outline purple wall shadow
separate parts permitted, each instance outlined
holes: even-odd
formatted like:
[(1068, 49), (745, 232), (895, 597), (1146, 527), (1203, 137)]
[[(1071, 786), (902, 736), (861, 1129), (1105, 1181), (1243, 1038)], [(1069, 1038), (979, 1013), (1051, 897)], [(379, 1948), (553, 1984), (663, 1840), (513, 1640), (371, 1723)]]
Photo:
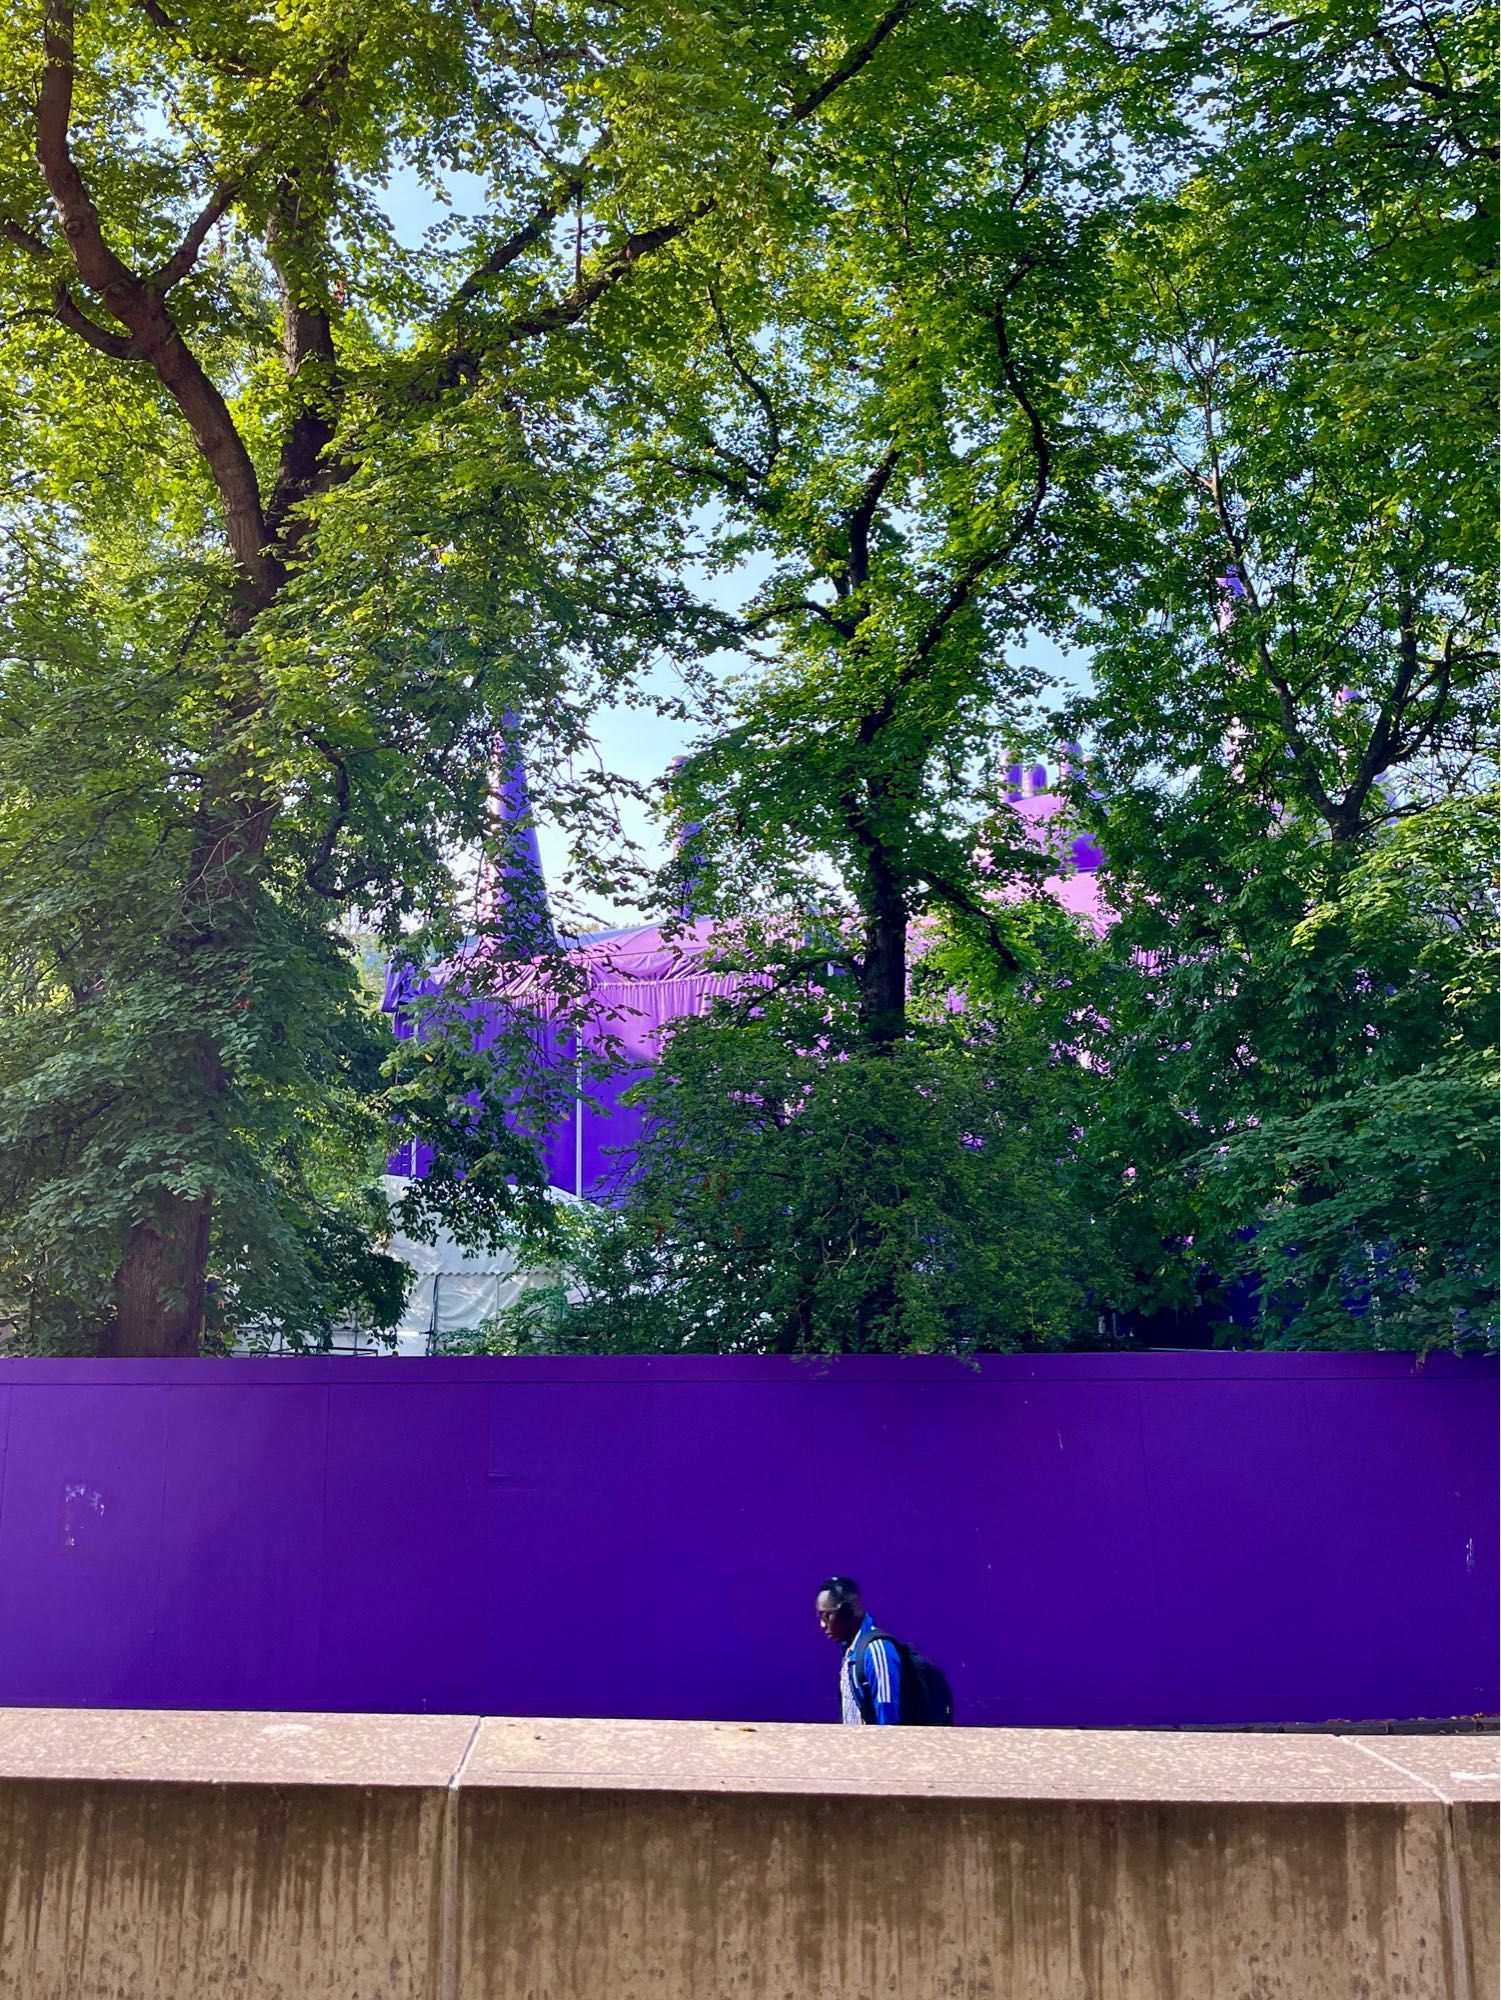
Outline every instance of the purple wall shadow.
[(879, 1618), (946, 1666), (964, 1723), (1103, 1726), (1376, 1720), (1496, 1710), (1495, 1365), (1400, 1356), (1175, 1354), (987, 1359), (976, 1367), (935, 1359), (290, 1359), (152, 1363), (0, 1362), (0, 1703), (833, 1719), (835, 1655), (813, 1621), (812, 1591), (826, 1572), (856, 1574)]

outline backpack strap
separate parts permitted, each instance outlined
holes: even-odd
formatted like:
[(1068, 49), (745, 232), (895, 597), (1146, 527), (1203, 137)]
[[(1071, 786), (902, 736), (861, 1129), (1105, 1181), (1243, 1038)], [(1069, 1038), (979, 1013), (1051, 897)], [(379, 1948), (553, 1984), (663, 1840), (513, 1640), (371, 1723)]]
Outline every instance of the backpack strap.
[(856, 1699), (867, 1722), (872, 1719), (875, 1703), (874, 1691), (870, 1689), (866, 1674), (866, 1655), (871, 1644), (878, 1640), (884, 1640), (892, 1646), (897, 1655), (901, 1679), (898, 1692), (905, 1683), (907, 1664), (907, 1649), (894, 1635), (877, 1626), (857, 1638), (851, 1654), (851, 1676)]

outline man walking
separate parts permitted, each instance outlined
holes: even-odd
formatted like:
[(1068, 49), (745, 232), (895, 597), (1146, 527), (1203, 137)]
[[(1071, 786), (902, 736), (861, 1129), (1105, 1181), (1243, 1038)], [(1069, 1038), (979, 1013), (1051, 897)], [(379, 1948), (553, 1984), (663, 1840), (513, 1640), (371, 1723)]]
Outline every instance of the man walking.
[(898, 1645), (889, 1635), (881, 1634), (872, 1617), (865, 1611), (859, 1585), (849, 1577), (833, 1576), (820, 1585), (816, 1601), (817, 1616), (825, 1635), (845, 1648), (840, 1669), (841, 1718), (845, 1725), (897, 1725), (901, 1724), (904, 1665)]

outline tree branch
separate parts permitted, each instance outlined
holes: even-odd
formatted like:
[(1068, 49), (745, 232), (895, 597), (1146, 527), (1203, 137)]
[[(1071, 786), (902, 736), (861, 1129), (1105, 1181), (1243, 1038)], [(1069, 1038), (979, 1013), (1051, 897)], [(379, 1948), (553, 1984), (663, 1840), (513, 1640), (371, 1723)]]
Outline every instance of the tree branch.
[[(139, 352), (130, 338), (101, 327), (79, 306), (66, 284), (59, 280), (53, 290), (50, 309), (40, 308), (27, 311), (19, 316), (29, 318), (52, 318), (100, 352), (116, 360), (139, 358)], [(9, 242), (43, 265), (51, 262), (51, 253), (44, 239), (7, 217), (0, 216), (0, 240)]]
[(190, 273), (209, 234), (225, 216), (243, 187), (242, 175), (225, 182), (217, 189), (191, 224), (174, 253), (147, 281), (154, 290), (163, 295)]
[(747, 632), (753, 632), (781, 617), (799, 610), (814, 614), (846, 639), (851, 638), (857, 628), (853, 621), (840, 617), (830, 608), (810, 598), (795, 598), (767, 608), (742, 620), (742, 628)]
[(344, 886), (328, 882), (325, 877), (334, 855), (339, 837), (347, 824), (351, 805), (351, 783), (347, 763), (326, 738), (320, 735), (309, 739), (314, 747), (329, 765), (333, 773), (335, 793), (335, 809), (311, 857), (307, 860), (304, 870), (305, 885), (321, 896), (330, 899), (342, 899)]
[(1310, 802), (1333, 832), (1340, 820), (1341, 809), (1331, 797), (1318, 770), (1313, 751), (1304, 732), (1290, 682), (1275, 666), (1266, 636), (1264, 607), (1246, 558), (1244, 543), (1229, 510), (1215, 428), (1211, 381), (1206, 377), (1201, 381), (1202, 411), (1211, 472), (1207, 478), (1200, 477), (1198, 482), (1209, 498), (1219, 531), (1234, 564), (1251, 614), (1252, 637), (1259, 665), (1276, 698), (1279, 723)]
[(540, 202), (531, 217), (491, 252), (458, 287), (446, 310), (453, 312), (470, 303), (490, 280), (500, 275), (541, 239), (567, 207), (581, 195), (584, 184), (583, 163), (561, 180), (557, 188)]
[(294, 409), (285, 436), (266, 516), (268, 537), (280, 543), (283, 554), (307, 533), (309, 522), (288, 520), (300, 503), (352, 473), (353, 467), (338, 468), (329, 455), (337, 427), (335, 411), (341, 385), (330, 312), (325, 299), (304, 297), (305, 270), (314, 269), (318, 278), (326, 278), (326, 245), (316, 214), (310, 223), (302, 201), (299, 175), (289, 175), (281, 182), (268, 234), (268, 247), (282, 295), (284, 365), (289, 382), (297, 386), (306, 368), (310, 379)]
[(1382, 51), (1391, 72), (1410, 89), (1439, 102), (1450, 102), (1456, 94), (1452, 88), (1415, 74), (1403, 61), (1391, 36), (1379, 28), (1372, 34), (1372, 39)]
[(193, 40), (184, 27), (165, 11), (156, 0), (130, 0), (161, 32), (178, 42), (196, 60), (208, 67), (215, 67), (242, 77), (260, 76), (265, 73), (243, 56), (228, 56), (209, 52)]
[(1442, 719), (1452, 682), (1453, 634), (1447, 636), (1444, 654), (1422, 678), (1432, 691), (1426, 714), (1408, 736), (1403, 734), (1422, 666), (1417, 643), (1416, 612), (1410, 587), (1405, 580), (1398, 584), (1398, 671), (1390, 693), (1382, 703), (1353, 780), (1339, 804), (1341, 838), (1359, 831), (1369, 794), (1385, 771), (1417, 754), (1426, 740), (1431, 742)]
[(978, 894), (958, 880), (933, 867), (930, 861), (920, 861), (916, 872), (926, 880), (933, 897), (952, 910), (969, 919), (979, 927), (993, 956), (1009, 973), (1019, 970), (1020, 962), (1000, 910), (989, 898)]
[(880, 19), (864, 42), (855, 49), (836, 70), (803, 99), (795, 101), (780, 122), (784, 128), (791, 128), (808, 117), (839, 89), (867, 66), (882, 45), (914, 8), (917, 0), (899, 0)]
[(757, 509), (759, 505), (757, 497), (745, 480), (743, 468), (730, 469), (704, 461), (658, 456), (655, 461), (683, 477), (705, 479), (732, 494), (744, 504)]
[(769, 479), (781, 447), (781, 428), (774, 402), (765, 387), (739, 357), (716, 290), (711, 282), (706, 288), (724, 353), (735, 376), (755, 399), (764, 414), (767, 430), (767, 446), (762, 467), (758, 468), (761, 477)]
[[(493, 343), (501, 346), (576, 324), (599, 298), (632, 273), (637, 263), (685, 235), (695, 225), (720, 208), (720, 196), (706, 195), (685, 210), (646, 229), (634, 231), (601, 258), (592, 271), (549, 304), (517, 316), (497, 329)], [(855, 50), (807, 96), (795, 102), (777, 122), (778, 131), (788, 131), (810, 116), (839, 89), (867, 66), (884, 42), (915, 7), (919, 0), (897, 0)], [(478, 374), (481, 356), (467, 345), (442, 356), (432, 382), (437, 392)], [(549, 224), (538, 210), (538, 232)]]
[(1035, 468), (1032, 495), (1000, 545), (975, 557), (958, 576), (916, 645), (899, 684), (907, 684), (931, 655), (954, 618), (972, 598), (986, 575), (1006, 559), (1035, 528), (1051, 484), (1052, 453), (1045, 427), (1025, 383), (1012, 351), (1003, 298), (996, 306), (993, 325), (1003, 377), (1026, 421)]
[(1392, 745), (1392, 762), (1409, 761), (1426, 743), (1434, 743), (1445, 714), (1452, 685), (1452, 662), (1446, 645), (1446, 655), (1428, 678), (1432, 689), (1426, 714), (1410, 736), (1403, 738), (1398, 729)]
[(54, 290), (51, 316), (97, 351), (115, 360), (122, 361), (142, 358), (134, 341), (129, 335), (115, 333), (98, 325), (77, 303), (66, 285), (59, 282)]
[(254, 466), (223, 397), (185, 343), (160, 294), (125, 264), (107, 242), (96, 205), (71, 153), (69, 134), (74, 77), (74, 17), (72, 0), (44, 0), (43, 67), (35, 123), (35, 151), (79, 275), (130, 334), (135, 352), (148, 361), (186, 418), (219, 492), (230, 546), (246, 578), (257, 593), (272, 594), (280, 581), (280, 567), (267, 554), (265, 524)]
[(551, 304), (533, 312), (519, 315), (502, 328), (498, 337), (504, 344), (574, 325), (599, 298), (630, 273), (641, 260), (674, 241), (719, 207), (718, 197), (705, 197), (681, 214), (647, 230), (633, 232), (606, 255), (587, 277)]
[(35, 259), (44, 262), (51, 260), (49, 247), (43, 239), (9, 217), (0, 216), (0, 239), (10, 243)]
[(1048, 491), (1051, 477), (1051, 448), (1039, 413), (1026, 387), (1012, 351), (1003, 298), (997, 305), (993, 324), (1001, 367), (1008, 389), (1027, 421), (1035, 467), (1034, 491), (1027, 508), (1008, 540), (1007, 549), (1016, 546), (1035, 526)]
[(869, 535), (879, 503), (899, 460), (900, 448), (894, 445), (883, 456), (866, 481), (856, 505), (845, 522), (848, 549), (849, 583), (852, 591), (863, 588), (869, 576)]

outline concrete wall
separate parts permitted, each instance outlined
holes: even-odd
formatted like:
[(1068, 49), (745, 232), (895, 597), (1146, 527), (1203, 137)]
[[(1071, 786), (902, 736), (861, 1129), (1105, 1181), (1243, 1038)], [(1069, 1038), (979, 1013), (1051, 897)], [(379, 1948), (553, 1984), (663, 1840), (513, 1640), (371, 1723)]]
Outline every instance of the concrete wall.
[(1457, 2000), (1489, 2000), (1497, 1985), (1495, 1745), (1492, 1739), (1181, 1736), (1086, 1732), (858, 1732), (800, 1726), (0, 1710), (0, 1995), (5, 2000), (867, 2000)]
[(1354, 1722), (1496, 1711), (1497, 1564), (1495, 1366), (1392, 1355), (1167, 1355), (811, 1361), (725, 1358), (0, 1362), (0, 1703), (824, 1720), (836, 1715), (834, 1656), (811, 1614), (816, 1581), (836, 1570), (858, 1576), (879, 1619), (945, 1666), (963, 1723), (1068, 1726)]

